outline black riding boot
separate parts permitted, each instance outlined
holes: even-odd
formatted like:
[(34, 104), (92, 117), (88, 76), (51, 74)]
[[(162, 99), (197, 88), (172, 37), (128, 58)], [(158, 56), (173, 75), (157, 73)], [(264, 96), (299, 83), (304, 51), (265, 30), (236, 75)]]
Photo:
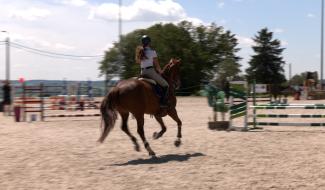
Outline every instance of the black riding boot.
[(168, 92), (169, 94), (168, 90), (168, 86), (167, 88), (163, 88), (163, 95), (161, 99), (160, 107), (163, 108), (169, 107), (168, 106)]

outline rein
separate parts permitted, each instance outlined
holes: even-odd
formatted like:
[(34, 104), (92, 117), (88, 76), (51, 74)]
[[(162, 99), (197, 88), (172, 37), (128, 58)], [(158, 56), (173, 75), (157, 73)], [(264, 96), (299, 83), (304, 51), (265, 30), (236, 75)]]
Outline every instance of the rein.
[(174, 80), (170, 79), (170, 71), (173, 64), (171, 61), (170, 63), (169, 63), (164, 67), (162, 75), (165, 80), (167, 80), (167, 81), (170, 87), (171, 86), (173, 87), (169, 89), (173, 89), (173, 92), (177, 87), (177, 82)]

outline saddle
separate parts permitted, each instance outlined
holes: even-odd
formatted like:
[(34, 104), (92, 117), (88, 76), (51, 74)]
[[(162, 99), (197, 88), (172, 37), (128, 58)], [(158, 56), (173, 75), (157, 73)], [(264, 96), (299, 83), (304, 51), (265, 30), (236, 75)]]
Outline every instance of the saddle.
[[(148, 78), (143, 78), (145, 77), (141, 76), (136, 79), (138, 80), (145, 81), (149, 83), (149, 85), (150, 83), (155, 94), (159, 97), (160, 101), (161, 102), (162, 102), (164, 97), (164, 93), (163, 89), (157, 82), (153, 80)], [(165, 107), (167, 108), (160, 108), (160, 111), (156, 114), (154, 115), (161, 117), (163, 117), (167, 115), (167, 110), (168, 112), (169, 107)]]
[(163, 96), (163, 90), (162, 88), (155, 80), (143, 77), (144, 76), (141, 76), (136, 79), (138, 80), (145, 81), (152, 85), (152, 87), (156, 95), (161, 99)]

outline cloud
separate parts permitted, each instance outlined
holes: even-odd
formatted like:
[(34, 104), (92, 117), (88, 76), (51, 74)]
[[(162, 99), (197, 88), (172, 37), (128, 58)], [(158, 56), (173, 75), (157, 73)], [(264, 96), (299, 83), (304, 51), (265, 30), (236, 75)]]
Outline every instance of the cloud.
[(218, 9), (219, 8), (224, 8), (225, 4), (223, 1), (219, 1), (221, 2), (217, 2)]
[(113, 43), (109, 43), (105, 45), (101, 50), (102, 51), (108, 51), (106, 50), (110, 49), (114, 47), (114, 44)]
[[(185, 11), (181, 5), (177, 3), (172, 0), (136, 0), (134, 3), (128, 6), (122, 6), (121, 11), (122, 19), (125, 21), (145, 21), (149, 22), (156, 21), (177, 21), (184, 20), (188, 18)], [(112, 21), (116, 21), (118, 18), (119, 8), (119, 4), (109, 3), (104, 3), (97, 6), (93, 7), (89, 16), (90, 19), (102, 19)]]
[(84, 6), (88, 4), (88, 2), (84, 0), (62, 0), (61, 3), (66, 5), (70, 5), (79, 7)]
[[(82, 2), (66, 0), (46, 0), (42, 1), (36, 0), (25, 1), (19, 0), (0, 0), (2, 3), (0, 7), (0, 24), (3, 30), (8, 31), (12, 45), (12, 67), (18, 67), (12, 70), (12, 77), (13, 79), (23, 76), (27, 79), (57, 79), (66, 78), (70, 80), (84, 80), (88, 78), (99, 79), (98, 74), (98, 67), (101, 57), (96, 57), (93, 59), (82, 60), (76, 59), (66, 59), (43, 56), (28, 51), (19, 45), (23, 45), (32, 48), (56, 53), (76, 55), (102, 55), (104, 51), (113, 46), (112, 44), (118, 40), (118, 26), (116, 23), (118, 15), (118, 8), (117, 0), (111, 1), (105, 0), (85, 0)], [(194, 24), (202, 24), (203, 22), (199, 19), (188, 15), (185, 9), (175, 0), (132, 0), (131, 3), (126, 3), (122, 8), (123, 19), (130, 21), (123, 23), (123, 34), (134, 31), (135, 29), (146, 28), (158, 22), (171, 22), (176, 23), (182, 20), (186, 20), (190, 21)], [(6, 37), (6, 33), (0, 33), (0, 41)], [(75, 72), (71, 72), (71, 68), (76, 68), (78, 67), (83, 68)], [(95, 20), (88, 19), (91, 12)], [(115, 22), (101, 22), (104, 20), (112, 20)], [(4, 63), (5, 59), (0, 59), (0, 65)], [(0, 67), (0, 73), (4, 73), (4, 68)], [(2, 44), (0, 52), (5, 50)], [(108, 2), (115, 2), (115, 4), (110, 3)]]
[(34, 21), (40, 19), (45, 18), (51, 15), (51, 12), (49, 10), (45, 9), (32, 7), (33, 8), (31, 8), (24, 10), (13, 10), (11, 11), (10, 16), (11, 18), (15, 18), (30, 21)]
[(255, 45), (255, 44), (254, 40), (248, 37), (240, 36), (236, 35), (236, 37), (238, 40), (239, 45), (241, 45), (243, 47), (250, 47), (254, 45)]
[(227, 20), (226, 19), (222, 19), (216, 22), (220, 24), (220, 25), (224, 25), (227, 24)]
[(315, 14), (309, 13), (307, 15), (308, 18), (315, 18), (317, 16), (313, 15)]
[(276, 33), (283, 33), (284, 31), (285, 30), (280, 28), (277, 28), (273, 29), (273, 32)]
[[(221, 9), (225, 7), (226, 3), (225, 3), (225, 0), (217, 0), (217, 7)], [(240, 3), (245, 1), (243, 0), (232, 0), (232, 2), (230, 2), (228, 1), (227, 3)]]
[(51, 42), (47, 40), (44, 40), (38, 37), (34, 36), (25, 35), (18, 33), (10, 33), (10, 41), (26, 46), (32, 47), (37, 47), (37, 49), (48, 49), (67, 50), (75, 50), (76, 48), (76, 47), (62, 43), (56, 42)]
[(286, 40), (282, 40), (280, 41), (281, 45), (282, 46), (288, 46), (289, 44)]
[(60, 43), (55, 43), (54, 46), (56, 49), (71, 50), (77, 49), (73, 46), (72, 46)]

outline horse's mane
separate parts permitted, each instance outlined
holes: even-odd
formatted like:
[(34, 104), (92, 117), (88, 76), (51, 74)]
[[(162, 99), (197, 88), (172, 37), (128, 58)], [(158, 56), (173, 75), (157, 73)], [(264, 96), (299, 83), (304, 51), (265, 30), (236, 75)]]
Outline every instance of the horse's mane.
[(170, 62), (166, 64), (163, 68), (162, 72), (165, 76), (167, 73), (170, 69), (170, 67), (172, 62), (170, 60)]
[(163, 73), (162, 71), (163, 75), (167, 76), (168, 74), (168, 73), (172, 67), (180, 62), (178, 59), (175, 64), (174, 62), (173, 64), (173, 60), (171, 59), (163, 68)]

